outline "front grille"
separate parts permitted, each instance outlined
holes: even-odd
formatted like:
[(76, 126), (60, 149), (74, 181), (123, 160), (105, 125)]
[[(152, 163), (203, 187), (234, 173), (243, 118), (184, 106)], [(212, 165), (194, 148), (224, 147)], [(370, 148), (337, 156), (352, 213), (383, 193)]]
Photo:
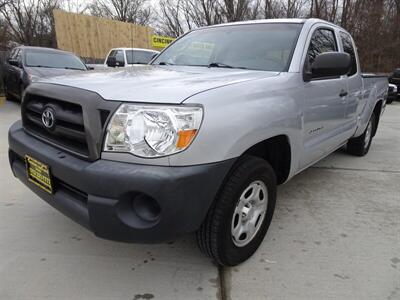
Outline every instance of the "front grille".
[[(73, 87), (54, 84), (36, 83), (29, 86), (26, 91), (21, 107), (22, 115), (22, 121), (26, 132), (47, 143), (58, 148), (63, 151), (67, 152), (86, 160), (93, 161), (99, 159), (101, 154), (102, 142), (104, 138), (105, 127), (112, 113), (117, 109), (121, 102), (115, 101), (106, 101), (98, 94), (93, 92)], [(42, 120), (42, 113), (49, 110), (53, 113), (55, 122), (50, 128), (46, 127)]]
[[(84, 124), (83, 113), (81, 105), (58, 100), (36, 95), (29, 95), (26, 99), (23, 112), (24, 126), (30, 132), (40, 137), (75, 153), (88, 157), (89, 153)], [(46, 108), (50, 108), (54, 112), (55, 126), (51, 129), (47, 129), (42, 120), (42, 113)]]

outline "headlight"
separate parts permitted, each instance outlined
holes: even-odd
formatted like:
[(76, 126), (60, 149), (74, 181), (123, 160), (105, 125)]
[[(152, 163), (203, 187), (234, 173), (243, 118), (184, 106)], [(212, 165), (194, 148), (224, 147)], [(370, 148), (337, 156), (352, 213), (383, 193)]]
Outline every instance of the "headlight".
[(107, 128), (104, 151), (125, 152), (129, 152), (135, 155), (148, 158), (153, 157), (159, 157), (177, 153), (186, 149), (191, 143), (195, 137), (199, 129), (202, 120), (203, 112), (202, 108), (198, 106), (173, 106), (151, 105), (122, 104), (113, 116)]

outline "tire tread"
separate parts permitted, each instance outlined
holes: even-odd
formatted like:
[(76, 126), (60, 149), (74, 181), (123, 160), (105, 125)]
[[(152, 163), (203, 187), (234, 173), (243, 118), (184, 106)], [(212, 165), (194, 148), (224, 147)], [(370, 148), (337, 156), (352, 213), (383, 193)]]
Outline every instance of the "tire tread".
[(202, 252), (216, 261), (220, 265), (228, 265), (221, 257), (218, 244), (218, 236), (224, 220), (224, 215), (226, 211), (231, 203), (232, 199), (230, 196), (234, 194), (236, 189), (243, 177), (250, 170), (261, 166), (268, 168), (270, 173), (274, 175), (273, 179), (276, 186), (276, 180), (274, 172), (272, 168), (266, 161), (260, 158), (251, 156), (243, 156), (238, 161), (227, 176), (218, 193), (217, 194), (216, 199), (210, 209), (202, 225), (196, 234), (199, 247)]

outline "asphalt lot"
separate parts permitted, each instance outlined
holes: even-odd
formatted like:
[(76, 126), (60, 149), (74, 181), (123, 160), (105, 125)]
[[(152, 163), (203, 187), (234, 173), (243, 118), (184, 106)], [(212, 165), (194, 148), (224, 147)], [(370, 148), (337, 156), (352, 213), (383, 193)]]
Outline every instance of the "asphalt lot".
[(19, 118), (19, 106), (15, 103), (0, 101), (0, 299), (210, 299), (383, 299), (392, 300), (400, 298), (400, 103), (388, 106), (368, 155), (362, 158), (351, 157), (339, 150), (279, 188), (277, 209), (268, 234), (261, 247), (253, 258), (238, 267), (218, 269), (211, 261), (200, 254), (192, 235), (170, 243), (157, 245), (141, 245), (117, 243), (99, 239), (52, 208), (32, 193), (13, 177), (9, 169), (7, 153), (7, 133), (9, 125)]

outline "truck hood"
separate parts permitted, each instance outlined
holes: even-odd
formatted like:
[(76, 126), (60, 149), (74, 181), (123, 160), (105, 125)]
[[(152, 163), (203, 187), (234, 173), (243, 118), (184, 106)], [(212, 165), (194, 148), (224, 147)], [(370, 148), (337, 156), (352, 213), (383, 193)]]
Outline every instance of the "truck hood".
[(280, 73), (275, 72), (255, 71), (250, 70), (230, 69), (199, 67), (173, 66), (150, 66), (146, 65), (121, 69), (117, 69), (85, 72), (78, 75), (69, 75), (54, 77), (46, 80), (45, 82), (55, 84), (70, 86), (98, 93), (103, 99), (110, 100), (136, 102), (161, 103), (181, 103), (191, 96), (195, 94), (219, 87), (251, 80), (254, 80), (278, 75)]

